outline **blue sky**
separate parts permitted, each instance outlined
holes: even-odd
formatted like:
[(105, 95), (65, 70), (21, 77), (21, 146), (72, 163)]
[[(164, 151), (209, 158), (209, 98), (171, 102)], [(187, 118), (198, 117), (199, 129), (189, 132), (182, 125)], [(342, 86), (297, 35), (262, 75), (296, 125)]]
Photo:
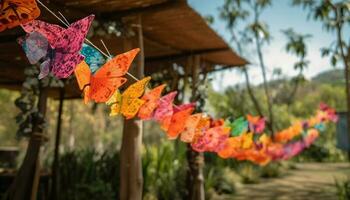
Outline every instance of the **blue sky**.
[[(271, 76), (273, 69), (277, 67), (282, 69), (283, 75), (290, 76), (297, 74), (292, 67), (296, 59), (293, 55), (287, 54), (284, 48), (287, 40), (280, 31), (292, 27), (297, 33), (310, 34), (314, 36), (307, 41), (308, 49), (308, 58), (310, 62), (309, 68), (305, 72), (306, 77), (309, 78), (323, 71), (332, 69), (328, 58), (322, 58), (320, 52), (320, 48), (328, 46), (333, 40), (332, 34), (324, 31), (321, 23), (310, 20), (307, 20), (307, 11), (306, 11), (299, 7), (294, 7), (290, 5), (291, 0), (274, 0), (272, 6), (265, 10), (261, 20), (265, 21), (269, 26), (269, 29), (273, 38), (270, 44), (263, 49), (265, 57), (265, 61), (268, 67), (269, 76)], [(190, 5), (202, 15), (211, 15), (215, 17), (215, 21), (212, 27), (215, 30), (228, 42), (231, 37), (225, 27), (225, 22), (219, 19), (218, 15), (219, 15), (218, 7), (223, 5), (224, 0), (189, 0)], [(244, 82), (244, 77), (234, 70), (231, 73), (218, 73), (214, 75), (215, 80), (214, 87), (218, 89), (231, 85)], [(261, 83), (262, 80), (260, 68), (254, 64), (258, 62), (257, 61), (253, 51), (248, 58), (252, 65), (250, 68), (250, 76), (255, 84)]]

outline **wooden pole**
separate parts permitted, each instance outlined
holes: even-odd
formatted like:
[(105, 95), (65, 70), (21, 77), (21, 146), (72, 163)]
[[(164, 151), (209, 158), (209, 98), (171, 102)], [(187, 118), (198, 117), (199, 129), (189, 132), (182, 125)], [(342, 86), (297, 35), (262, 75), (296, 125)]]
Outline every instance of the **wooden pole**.
[[(38, 118), (36, 118), (33, 123), (33, 131), (29, 141), (27, 151), (23, 162), (18, 172), (16, 177), (9, 190), (8, 197), (9, 200), (25, 200), (29, 199), (33, 200), (36, 199), (38, 188), (40, 176), (39, 156), (40, 152), (40, 148), (44, 138), (43, 133), (42, 121)], [(37, 105), (39, 114), (44, 118), (46, 113), (47, 100), (48, 94), (47, 88), (40, 88), (39, 100)]]
[[(205, 200), (204, 181), (203, 170), (204, 162), (204, 158), (203, 153), (194, 152), (189, 144), (187, 147), (187, 157), (189, 169), (188, 172), (188, 183), (187, 181), (189, 191), (188, 192), (188, 199), (191, 200)], [(198, 91), (197, 89), (199, 81), (198, 78), (200, 70), (201, 61), (199, 55), (197, 55), (192, 58), (194, 58), (192, 68), (192, 93), (191, 102), (194, 102), (198, 100)]]
[[(124, 122), (122, 143), (120, 152), (121, 156), (120, 179), (120, 200), (141, 200), (142, 198), (143, 185), (142, 164), (141, 153), (142, 143), (143, 125), (141, 120), (135, 119), (125, 120)], [(132, 68), (130, 71), (133, 74), (138, 78), (142, 78), (143, 74), (144, 64), (144, 58), (143, 37), (141, 21), (141, 17), (139, 17), (138, 22), (138, 34), (139, 46), (141, 50), (138, 59), (137, 67)], [(130, 50), (132, 46), (131, 40), (125, 40), (125, 46), (126, 50)], [(133, 80), (129, 78), (129, 82), (132, 84)]]
[(63, 106), (64, 102), (65, 90), (64, 88), (60, 88), (59, 95), (59, 106), (57, 120), (56, 134), (55, 141), (54, 158), (52, 166), (52, 177), (51, 190), (50, 199), (53, 200), (60, 199), (59, 196), (58, 190), (59, 176), (59, 150), (61, 135), (62, 122)]

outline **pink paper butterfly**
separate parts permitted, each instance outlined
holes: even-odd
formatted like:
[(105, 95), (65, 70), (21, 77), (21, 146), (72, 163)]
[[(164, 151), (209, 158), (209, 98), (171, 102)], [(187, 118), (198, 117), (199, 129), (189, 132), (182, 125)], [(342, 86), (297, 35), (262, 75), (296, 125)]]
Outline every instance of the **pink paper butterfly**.
[(155, 110), (154, 114), (153, 119), (161, 124), (161, 128), (166, 131), (169, 128), (171, 121), (172, 116), (174, 112), (173, 106), (173, 102), (177, 94), (177, 92), (172, 92), (164, 96), (160, 99), (158, 108)]
[(187, 104), (180, 105), (178, 106), (174, 106), (174, 112), (176, 113), (181, 111), (186, 110), (190, 108), (194, 109), (194, 108), (196, 105), (196, 103), (189, 103)]
[(66, 29), (63, 28), (57, 25), (50, 24), (42, 21), (36, 20), (30, 22), (23, 25), (22, 24), (22, 28), (28, 33), (38, 32), (46, 38), (52, 50), (52, 54), (48, 56), (42, 65), (41, 70), (40, 78), (47, 76), (50, 70), (57, 78), (66, 78), (70, 76), (73, 72), (75, 68), (80, 62), (84, 60), (84, 56), (80, 54), (81, 49), (92, 22), (94, 18), (94, 15), (91, 15), (72, 24)]
[(191, 145), (194, 150), (200, 152), (217, 152), (221, 150), (225, 146), (225, 142), (229, 137), (229, 135), (230, 129), (223, 126), (218, 126), (209, 129), (204, 132), (203, 135), (196, 139)]

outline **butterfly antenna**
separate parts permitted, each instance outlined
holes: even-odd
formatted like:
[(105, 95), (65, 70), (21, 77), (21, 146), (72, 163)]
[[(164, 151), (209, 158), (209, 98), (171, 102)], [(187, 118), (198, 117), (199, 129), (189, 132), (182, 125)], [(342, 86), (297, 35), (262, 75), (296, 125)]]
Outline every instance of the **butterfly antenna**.
[(35, 0), (43, 7), (55, 17), (62, 23), (66, 26), (67, 26), (68, 28), (69, 24), (65, 24), (67, 23), (58, 16), (50, 9), (43, 3), (39, 0)]
[(66, 24), (70, 25), (70, 24), (65, 16), (59, 11), (58, 12), (58, 13), (66, 23)]
[(102, 39), (100, 40), (105, 49), (108, 54), (111, 59), (112, 57), (107, 47)]

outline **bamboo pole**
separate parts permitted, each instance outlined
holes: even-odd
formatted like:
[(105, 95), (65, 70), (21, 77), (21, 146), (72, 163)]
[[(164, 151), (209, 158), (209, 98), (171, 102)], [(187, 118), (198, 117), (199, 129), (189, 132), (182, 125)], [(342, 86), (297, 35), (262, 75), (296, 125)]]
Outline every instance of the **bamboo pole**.
[[(204, 181), (203, 170), (204, 162), (204, 158), (203, 153), (194, 152), (189, 144), (187, 147), (187, 157), (189, 169), (188, 172), (188, 183), (187, 181), (189, 191), (188, 194), (188, 199), (193, 200), (205, 200)], [(198, 90), (197, 90), (199, 82), (198, 78), (200, 70), (201, 61), (199, 55), (197, 55), (193, 57), (192, 73), (192, 93), (191, 102), (194, 102), (198, 100)]]
[[(143, 125), (141, 120), (137, 119), (124, 120), (123, 134), (122, 143), (120, 152), (121, 156), (120, 179), (120, 200), (141, 200), (142, 198), (143, 185), (142, 164), (141, 152), (142, 144)], [(138, 23), (137, 27), (138, 31), (138, 46), (140, 47), (141, 51), (138, 58), (138, 62), (136, 68), (131, 69), (131, 73), (136, 75), (138, 79), (142, 78), (144, 70), (144, 58), (143, 37), (141, 19), (140, 15), (138, 18)], [(132, 43), (130, 39), (126, 40), (124, 46), (126, 50), (131, 49)]]

